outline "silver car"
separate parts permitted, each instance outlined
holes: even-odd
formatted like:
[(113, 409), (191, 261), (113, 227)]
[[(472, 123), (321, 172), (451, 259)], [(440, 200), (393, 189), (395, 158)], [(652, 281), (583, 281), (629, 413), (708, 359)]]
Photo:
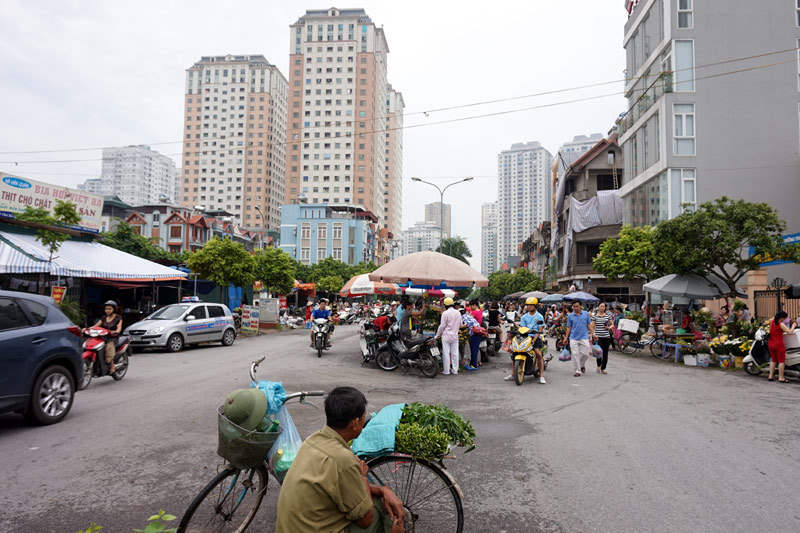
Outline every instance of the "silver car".
[(144, 319), (126, 328), (124, 333), (131, 337), (131, 346), (135, 348), (165, 348), (172, 352), (179, 352), (186, 344), (197, 344), (207, 342), (220, 342), (225, 346), (233, 345), (236, 334), (233, 316), (227, 306), (221, 304), (198, 302), (185, 302), (166, 306)]

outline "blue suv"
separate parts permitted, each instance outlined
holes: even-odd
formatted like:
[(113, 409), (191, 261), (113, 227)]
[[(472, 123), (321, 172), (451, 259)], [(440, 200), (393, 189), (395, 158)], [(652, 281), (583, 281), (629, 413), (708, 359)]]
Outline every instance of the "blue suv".
[(50, 297), (11, 291), (0, 291), (0, 413), (11, 412), (21, 412), (31, 422), (43, 425), (57, 423), (67, 415), (72, 405), (77, 383), (81, 382), (84, 370), (80, 345), (81, 330), (66, 317)]

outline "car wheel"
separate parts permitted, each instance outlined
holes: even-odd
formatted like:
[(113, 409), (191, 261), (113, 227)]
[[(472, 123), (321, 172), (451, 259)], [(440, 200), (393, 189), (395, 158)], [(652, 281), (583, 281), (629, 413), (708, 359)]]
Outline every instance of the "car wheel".
[(178, 352), (182, 350), (184, 346), (184, 341), (182, 336), (178, 333), (173, 333), (169, 338), (167, 342), (167, 349), (171, 352)]
[(233, 329), (229, 329), (224, 332), (222, 337), (221, 342), (223, 346), (230, 346), (233, 344), (236, 337), (235, 331)]
[(66, 416), (71, 408), (74, 399), (75, 387), (74, 379), (67, 369), (59, 365), (53, 365), (45, 369), (36, 379), (32, 390), (30, 404), (26, 414), (27, 420), (40, 425), (47, 425), (59, 422)]

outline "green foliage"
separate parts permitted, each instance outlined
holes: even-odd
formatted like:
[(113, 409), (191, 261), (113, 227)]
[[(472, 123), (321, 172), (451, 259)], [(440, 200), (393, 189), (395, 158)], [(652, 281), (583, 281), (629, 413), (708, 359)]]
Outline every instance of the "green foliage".
[(472, 258), (472, 254), (465, 240), (459, 236), (454, 236), (454, 237), (442, 239), (439, 247), (435, 251), (457, 259), (465, 263), (469, 264), (468, 258)]
[(429, 405), (416, 402), (405, 406), (403, 410), (402, 424), (418, 424), (425, 427), (436, 427), (446, 434), (450, 440), (458, 446), (469, 447), (468, 452), (475, 448), (475, 432), (470, 422), (444, 405)]
[(79, 302), (71, 299), (65, 296), (59, 306), (60, 310), (66, 315), (68, 319), (77, 325), (84, 325), (86, 320), (86, 315), (83, 313)]
[(320, 291), (331, 293), (335, 293), (339, 291), (343, 287), (344, 283), (341, 277), (333, 275), (329, 276), (325, 276), (320, 278), (316, 281), (317, 287)]
[(436, 426), (426, 426), (416, 423), (401, 423), (396, 430), (395, 435), (395, 447), (398, 452), (407, 454), (413, 457), (423, 459), (436, 459), (446, 454), (448, 449), (449, 441), (448, 435)]
[(172, 254), (154, 244), (145, 237), (133, 231), (133, 229), (129, 224), (122, 222), (114, 232), (107, 233), (103, 241), (104, 245), (114, 248), (138, 257), (152, 261), (162, 259), (174, 259), (180, 262), (185, 262), (188, 255), (185, 251), (180, 254)]
[(527, 292), (537, 290), (541, 290), (543, 286), (543, 281), (536, 275), (525, 269), (519, 269), (516, 273), (512, 274), (507, 272), (498, 271), (489, 275), (489, 286), (481, 289), (481, 296), (486, 299), (491, 300), (500, 300), (505, 296), (517, 292)]
[[(754, 203), (722, 197), (714, 201), (701, 204), (696, 211), (686, 211), (677, 217), (661, 223), (656, 229), (658, 247), (671, 259), (672, 273), (682, 274), (695, 273), (707, 279), (712, 273), (722, 279), (728, 288), (727, 296), (736, 298), (736, 284), (750, 271), (758, 269), (759, 264), (769, 259), (779, 258), (796, 262), (800, 260), (800, 245), (783, 246), (782, 234), (785, 229), (785, 222), (779, 218), (776, 210), (766, 203)], [(754, 255), (749, 254), (749, 246), (754, 247)]]
[(178, 528), (167, 528), (168, 523), (177, 519), (177, 517), (173, 515), (165, 513), (165, 510), (160, 510), (158, 514), (151, 516), (148, 520), (148, 525), (142, 530), (134, 530), (135, 533), (175, 533)]
[(231, 240), (215, 237), (205, 244), (203, 248), (191, 254), (187, 261), (188, 267), (203, 278), (213, 282), (222, 287), (227, 287), (231, 285), (243, 287), (251, 284), (254, 280), (255, 261), (252, 255), (246, 250), (242, 244)]
[(93, 522), (87, 529), (76, 532), (77, 533), (96, 533), (103, 529), (103, 527), (102, 526), (98, 526), (97, 524)]
[(372, 272), (379, 267), (372, 261), (363, 262), (363, 261), (351, 267), (350, 275), (348, 278), (358, 275), (365, 274)]
[[(80, 215), (77, 213), (75, 204), (67, 200), (56, 200), (52, 216), (47, 209), (41, 208), (32, 208), (27, 205), (24, 211), (16, 216), (18, 220), (37, 223), (49, 226), (72, 226), (78, 224), (81, 219)], [(50, 254), (49, 261), (51, 261), (54, 255), (60, 247), (62, 243), (69, 239), (68, 234), (45, 229), (38, 229), (36, 236), (36, 240), (40, 241), (45, 248), (47, 248)]]
[(311, 277), (312, 273), (311, 266), (305, 265), (293, 258), (291, 258), (293, 267), (294, 277), (297, 280), (304, 282), (311, 282)]
[(255, 265), (254, 268), (254, 275), (256, 280), (260, 280), (264, 288), (270, 292), (281, 293), (287, 293), (291, 291), (294, 283), (294, 266), (291, 258), (287, 253), (280, 249), (276, 248), (267, 248), (258, 252), (254, 256)]
[(600, 247), (600, 253), (593, 260), (593, 268), (610, 280), (622, 278), (628, 281), (639, 279), (651, 280), (668, 273), (668, 265), (656, 241), (656, 231), (648, 226), (638, 227), (627, 225), (622, 227), (618, 237), (607, 239)]

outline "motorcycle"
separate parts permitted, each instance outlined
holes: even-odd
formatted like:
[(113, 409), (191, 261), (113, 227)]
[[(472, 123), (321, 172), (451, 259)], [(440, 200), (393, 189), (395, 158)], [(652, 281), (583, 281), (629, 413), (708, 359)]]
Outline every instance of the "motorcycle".
[(487, 328), (488, 336), (486, 340), (487, 344), (487, 352), (489, 356), (493, 357), (497, 355), (500, 350), (502, 346), (502, 328), (499, 326), (492, 326)]
[(339, 311), (338, 315), (339, 323), (342, 324), (351, 324), (355, 322), (356, 317), (355, 313), (353, 313), (351, 308), (347, 308)]
[[(84, 329), (86, 339), (82, 344), (83, 350), (82, 356), (84, 364), (84, 376), (78, 387), (82, 390), (88, 387), (93, 377), (111, 376), (116, 381), (123, 379), (128, 370), (130, 337), (126, 335), (120, 335), (115, 342), (112, 332), (104, 328), (98, 327)], [(109, 367), (105, 360), (105, 347), (107, 342), (115, 343), (116, 349), (114, 360), (115, 370), (113, 374), (109, 373)]]
[[(766, 369), (768, 370), (771, 359), (768, 348), (767, 330), (761, 328), (756, 331), (754, 341), (747, 356), (743, 359), (744, 369), (749, 375), (760, 375)], [(800, 377), (800, 348), (791, 348), (786, 350), (785, 369), (785, 375), (797, 378)]]
[(362, 321), (360, 328), (360, 346), (362, 353), (362, 366), (375, 361), (379, 348), (382, 344), (386, 343), (390, 333), (382, 330), (375, 324), (369, 321)]
[(389, 329), (389, 335), (385, 343), (380, 345), (375, 361), (380, 368), (386, 371), (393, 371), (399, 366), (410, 368), (418, 368), (426, 377), (435, 378), (439, 372), (439, 363), (438, 358), (440, 354), (439, 349), (433, 337), (421, 337), (404, 341), (400, 336), (399, 324), (395, 323)]
[(328, 333), (332, 331), (331, 325), (327, 319), (323, 318), (317, 318), (313, 320), (312, 330), (314, 341), (314, 349), (317, 350), (318, 357), (321, 358), (323, 351), (328, 348), (326, 341)]
[[(539, 377), (539, 366), (536, 361), (533, 342), (533, 337), (529, 328), (525, 327), (519, 327), (512, 333), (513, 337), (510, 346), (510, 350), (513, 361), (513, 369), (512, 373), (514, 381), (519, 387), (524, 380), (525, 376)], [(545, 343), (541, 349), (545, 368), (546, 369), (553, 356), (548, 353), (547, 346)]]

